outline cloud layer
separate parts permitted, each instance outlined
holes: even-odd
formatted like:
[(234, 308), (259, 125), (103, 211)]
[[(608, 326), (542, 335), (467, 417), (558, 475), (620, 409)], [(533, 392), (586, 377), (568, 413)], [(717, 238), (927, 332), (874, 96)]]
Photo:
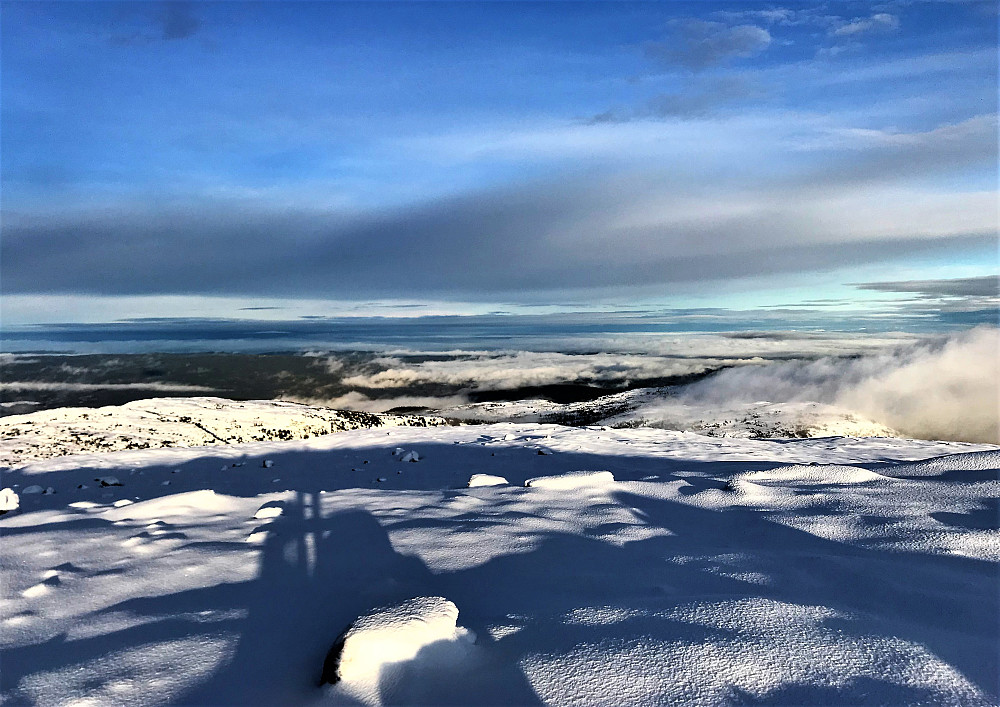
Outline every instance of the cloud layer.
[(862, 10), (852, 5), (735, 6), (723, 3), (470, 4), (346, 3), (12, 3), (4, 36), (4, 230), (0, 263), (4, 295), (143, 296), (312, 298), (316, 300), (407, 299), (470, 302), (552, 302), (571, 293), (589, 302), (689, 295), (698, 287), (753, 278), (784, 289), (784, 276), (923, 257), (924, 267), (904, 277), (935, 277), (926, 262), (977, 258), (996, 233), (996, 32), (977, 6), (904, 3)]
[(700, 373), (717, 366), (733, 364), (737, 359), (684, 359), (639, 355), (607, 354), (568, 354), (553, 352), (515, 352), (506, 354), (485, 353), (449, 359), (413, 363), (397, 357), (383, 357), (373, 361), (382, 370), (369, 374), (350, 376), (343, 379), (342, 383), (353, 387), (377, 389), (404, 389), (417, 385), (434, 384), (452, 386), (480, 391), (511, 389), (569, 383), (573, 384), (624, 385), (635, 380)]
[(961, 278), (930, 280), (915, 280), (857, 283), (856, 287), (866, 290), (897, 293), (910, 293), (926, 298), (953, 297), (996, 298), (1000, 295), (1000, 278), (995, 275), (970, 278)]
[(796, 357), (853, 356), (888, 349), (914, 339), (908, 335), (861, 336), (831, 333), (746, 332), (720, 335), (671, 335), (570, 336), (536, 342), (550, 350), (488, 351), (455, 350), (442, 352), (400, 351), (366, 360), (365, 371), (347, 371), (341, 358), (334, 356), (326, 360), (327, 369), (333, 374), (344, 374), (341, 384), (370, 391), (394, 391), (400, 395), (419, 386), (445, 386), (450, 389), (474, 392), (505, 390), (561, 384), (572, 384), (614, 387), (635, 385), (637, 381), (697, 374), (720, 368)]
[(723, 406), (761, 401), (780, 402), (812, 401), (836, 405), (859, 413), (911, 437), (1000, 443), (998, 411), (1000, 397), (1000, 331), (991, 327), (982, 327), (946, 338), (899, 348), (888, 352), (847, 359), (825, 358), (814, 361), (788, 361), (729, 369), (688, 387), (677, 402), (701, 405), (714, 403)]
[[(207, 294), (271, 293), (352, 298), (384, 296), (522, 298), (533, 293), (644, 286), (778, 274), (872, 262), (908, 253), (983, 245), (995, 238), (996, 198), (992, 191), (939, 192), (897, 178), (904, 171), (910, 180), (946, 177), (959, 168), (985, 165), (996, 146), (995, 117), (986, 116), (911, 134), (870, 131), (819, 134), (800, 145), (799, 154), (835, 149), (836, 156), (819, 168), (791, 162), (766, 178), (744, 177), (725, 169), (724, 158), (743, 159), (743, 142), (730, 136), (706, 159), (695, 142), (664, 143), (658, 132), (643, 125), (581, 125), (561, 134), (507, 136), (505, 151), (535, 153), (539, 138), (572, 153), (591, 145), (605, 152), (603, 170), (556, 175), (527, 185), (494, 188), (390, 209), (270, 209), (248, 202), (210, 199), (183, 208), (167, 205), (99, 211), (7, 216), (2, 247), (3, 286), (6, 293)], [(605, 140), (634, 155), (647, 148), (674, 168), (613, 166), (614, 151)], [(731, 126), (752, 141), (767, 131), (767, 124), (735, 120)], [(683, 129), (690, 139), (712, 139), (720, 128), (707, 124)]]

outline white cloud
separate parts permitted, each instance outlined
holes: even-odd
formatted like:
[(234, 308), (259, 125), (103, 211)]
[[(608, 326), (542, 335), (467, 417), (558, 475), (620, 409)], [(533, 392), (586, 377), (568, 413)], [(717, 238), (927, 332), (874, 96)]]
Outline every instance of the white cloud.
[(782, 402), (812, 401), (836, 405), (862, 414), (903, 434), (919, 438), (998, 442), (998, 407), (1000, 403), (1000, 333), (996, 328), (982, 327), (946, 338), (937, 338), (858, 358), (823, 358), (812, 361), (779, 361), (760, 366), (751, 366), (729, 369), (688, 387), (681, 397), (699, 405), (716, 404), (721, 406), (759, 401)]
[[(559, 351), (522, 351), (500, 352), (449, 351), (445, 360), (414, 361), (422, 352), (408, 351), (373, 359), (371, 363), (383, 370), (347, 377), (341, 382), (346, 385), (374, 389), (404, 389), (416, 385), (438, 384), (483, 391), (567, 383), (605, 385), (622, 385), (636, 380), (695, 374), (725, 366), (761, 363), (768, 357), (850, 355), (883, 349), (914, 338), (904, 334), (861, 337), (854, 335), (772, 332), (735, 335), (626, 335), (615, 337), (575, 337), (565, 341), (553, 340), (544, 343)], [(596, 349), (607, 353), (589, 353)]]
[(877, 13), (867, 18), (857, 18), (832, 30), (831, 34), (835, 36), (851, 36), (878, 31), (886, 31), (898, 29), (900, 23), (897, 16), (887, 13)]
[(690, 374), (703, 372), (715, 364), (709, 361), (652, 357), (640, 355), (602, 354), (568, 354), (549, 352), (517, 352), (505, 354), (482, 354), (476, 357), (412, 363), (399, 359), (383, 359), (378, 362), (389, 367), (379, 372), (353, 376), (343, 379), (343, 385), (380, 389), (403, 388), (423, 384), (442, 384), (478, 390), (495, 390), (566, 383), (597, 384), (623, 384), (636, 379)]

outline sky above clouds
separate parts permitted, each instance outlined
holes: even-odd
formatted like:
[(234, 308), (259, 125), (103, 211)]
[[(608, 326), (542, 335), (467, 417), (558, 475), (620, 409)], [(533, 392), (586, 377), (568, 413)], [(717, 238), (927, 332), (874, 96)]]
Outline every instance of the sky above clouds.
[(631, 304), (880, 308), (889, 303), (981, 313), (995, 309), (997, 260), (997, 2), (880, 2), (876, 3), (243, 3), (2, 3), (3, 319), (14, 323), (126, 316), (251, 316), (250, 306), (277, 306), (287, 314), (381, 313), (358, 302), (472, 313), (539, 305), (574, 309)]

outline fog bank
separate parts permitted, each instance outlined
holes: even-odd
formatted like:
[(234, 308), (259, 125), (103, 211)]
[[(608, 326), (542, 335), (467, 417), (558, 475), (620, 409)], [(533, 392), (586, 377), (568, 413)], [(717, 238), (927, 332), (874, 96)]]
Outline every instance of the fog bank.
[(998, 408), (1000, 404), (1000, 332), (991, 326), (972, 330), (855, 358), (823, 358), (812, 361), (778, 361), (760, 366), (751, 365), (728, 369), (687, 387), (679, 396), (678, 403), (726, 406), (758, 401), (785, 402), (812, 401), (834, 405), (854, 411), (894, 429), (903, 435), (916, 438), (996, 443), (1000, 441)]

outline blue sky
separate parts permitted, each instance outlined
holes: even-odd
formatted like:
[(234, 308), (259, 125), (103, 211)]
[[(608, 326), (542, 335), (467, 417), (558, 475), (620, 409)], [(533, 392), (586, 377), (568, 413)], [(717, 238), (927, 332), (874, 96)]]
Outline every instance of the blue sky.
[[(376, 313), (432, 313), (668, 306), (881, 308), (946, 296), (946, 307), (995, 308), (997, 260), (997, 2), (873, 3), (212, 3), (2, 2), (3, 314), (7, 324), (149, 316), (296, 316)], [(927, 286), (916, 292), (913, 282), (978, 278), (978, 289)]]

